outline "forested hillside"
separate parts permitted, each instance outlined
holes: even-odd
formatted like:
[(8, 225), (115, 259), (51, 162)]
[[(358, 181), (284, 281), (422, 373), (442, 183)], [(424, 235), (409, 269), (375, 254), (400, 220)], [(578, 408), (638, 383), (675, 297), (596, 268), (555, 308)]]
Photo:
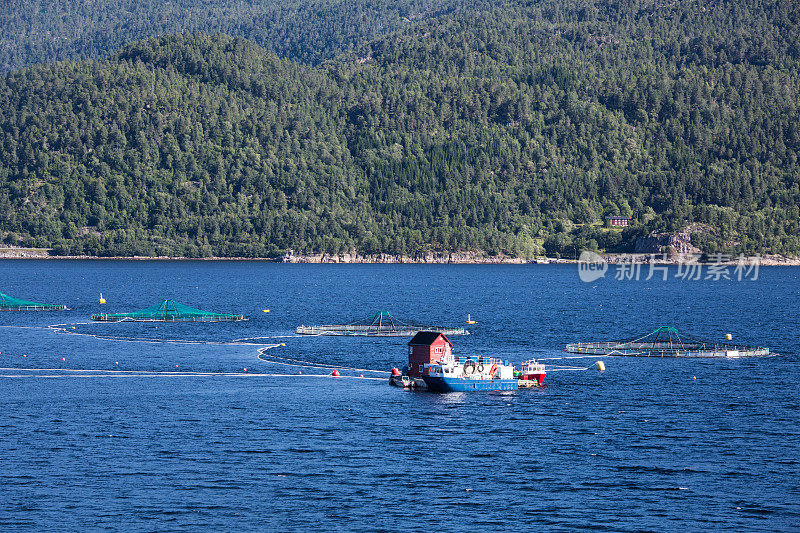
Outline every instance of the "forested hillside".
[(141, 39), (172, 33), (194, 32), (219, 33), (242, 37), (275, 51), (281, 56), (312, 64), (350, 50), (367, 41), (413, 22), (452, 12), (499, 4), (497, 0), (164, 0), (4, 0), (0, 20), (0, 72), (37, 63), (77, 58), (99, 58), (115, 52), (124, 45)]
[[(454, 14), (416, 23), (315, 67), (284, 59), (245, 40), (219, 35), (173, 35), (132, 44), (108, 59), (42, 65), (8, 73), (0, 83), (0, 227), (5, 242), (54, 247), (57, 252), (114, 255), (265, 256), (284, 250), (412, 253), (423, 250), (479, 250), (529, 256), (543, 251), (572, 255), (580, 247), (622, 247), (637, 234), (700, 222), (712, 229), (698, 241), (706, 251), (800, 253), (800, 93), (800, 8), (791, 2), (547, 2)], [(611, 214), (633, 215), (637, 225), (621, 234), (595, 226)]]

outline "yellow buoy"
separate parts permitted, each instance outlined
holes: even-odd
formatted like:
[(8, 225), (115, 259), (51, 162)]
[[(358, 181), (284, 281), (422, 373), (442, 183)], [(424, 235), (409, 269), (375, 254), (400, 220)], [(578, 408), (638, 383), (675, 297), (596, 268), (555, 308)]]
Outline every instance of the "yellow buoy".
[(101, 292), (100, 294), (99, 302), (100, 304), (104, 304), (106, 303), (106, 299), (103, 296)]
[(732, 341), (732, 334), (728, 333), (726, 335), (726, 340), (731, 341)]
[(281, 346), (284, 347), (287, 345), (285, 343), (281, 343)]
[(477, 322), (473, 320), (472, 321), (470, 313), (469, 315), (468, 313), (468, 317), (466, 323), (469, 324), (474, 324)]
[(263, 309), (262, 311), (265, 313), (269, 313), (270, 311), (270, 309)]
[(603, 362), (603, 361), (598, 360), (595, 365), (598, 371), (602, 372), (605, 371), (605, 366)]

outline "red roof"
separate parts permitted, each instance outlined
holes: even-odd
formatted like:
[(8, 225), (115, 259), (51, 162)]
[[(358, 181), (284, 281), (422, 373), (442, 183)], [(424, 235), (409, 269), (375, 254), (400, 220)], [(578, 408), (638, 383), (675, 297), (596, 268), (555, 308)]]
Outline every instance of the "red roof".
[(428, 346), (432, 344), (441, 336), (446, 342), (452, 346), (452, 342), (443, 334), (439, 332), (427, 331), (420, 331), (409, 341), (408, 345), (426, 345)]

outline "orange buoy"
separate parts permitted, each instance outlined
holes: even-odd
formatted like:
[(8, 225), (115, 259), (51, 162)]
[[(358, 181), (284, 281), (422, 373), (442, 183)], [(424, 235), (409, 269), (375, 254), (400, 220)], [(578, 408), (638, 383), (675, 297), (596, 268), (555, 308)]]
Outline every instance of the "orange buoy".
[(359, 377), (362, 378), (364, 377), (363, 374), (360, 374)]
[(302, 373), (302, 371), (298, 371), (298, 375), (301, 375)]
[(392, 376), (400, 376), (400, 371), (395, 366), (391, 371)]
[(117, 360), (115, 363), (115, 365), (118, 365), (119, 364)]
[(243, 372), (247, 372), (247, 368), (243, 368)]
[(65, 359), (66, 358), (62, 357), (62, 361), (65, 361)]
[(26, 357), (28, 356), (25, 354), (23, 354), (24, 359)]
[(335, 377), (339, 377), (340, 375), (339, 371), (337, 370), (333, 370), (333, 373), (332, 371), (331, 376)]
[(693, 376), (692, 379), (695, 380), (697, 379), (696, 376)]
[(178, 368), (180, 366), (176, 364), (175, 367), (176, 368)]

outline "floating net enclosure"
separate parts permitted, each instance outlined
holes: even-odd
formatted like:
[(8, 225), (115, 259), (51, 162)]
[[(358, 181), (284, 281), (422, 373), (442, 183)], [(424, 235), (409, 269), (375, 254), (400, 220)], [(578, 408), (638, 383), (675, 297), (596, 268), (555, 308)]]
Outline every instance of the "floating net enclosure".
[(706, 341), (684, 335), (680, 336), (676, 328), (667, 326), (658, 328), (652, 332), (638, 338), (629, 340), (576, 343), (567, 345), (565, 351), (578, 354), (653, 357), (750, 357), (766, 356), (770, 354), (769, 348), (711, 341)]
[(296, 328), (296, 333), (303, 335), (376, 336), (412, 336), (421, 331), (430, 331), (442, 333), (446, 335), (465, 335), (469, 333), (466, 329), (436, 326), (430, 326), (418, 325), (399, 320), (386, 311), (380, 311), (369, 317), (347, 324), (343, 324), (306, 326), (302, 325)]
[(68, 310), (67, 306), (61, 305), (45, 304), (23, 300), (0, 293), (0, 311), (38, 311), (61, 310)]
[(244, 319), (243, 315), (214, 313), (204, 311), (187, 306), (168, 299), (156, 305), (135, 312), (110, 314), (97, 314), (91, 316), (92, 320), (99, 321), (130, 321), (151, 322), (209, 322), (238, 321)]

